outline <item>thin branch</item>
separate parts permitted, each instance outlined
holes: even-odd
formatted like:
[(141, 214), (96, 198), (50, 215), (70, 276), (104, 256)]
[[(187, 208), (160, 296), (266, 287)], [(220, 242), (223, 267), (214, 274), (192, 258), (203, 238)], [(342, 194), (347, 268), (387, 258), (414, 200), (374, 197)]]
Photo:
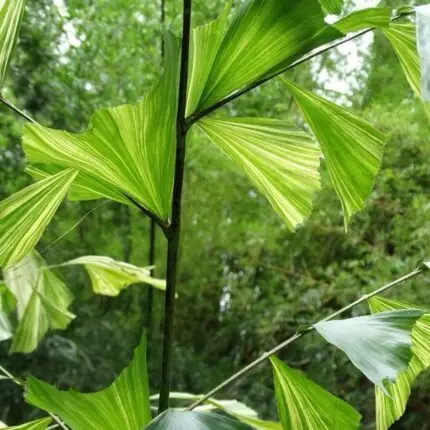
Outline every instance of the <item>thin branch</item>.
[(178, 106), (176, 121), (176, 152), (174, 185), (172, 203), (172, 221), (167, 235), (168, 241), (167, 269), (166, 274), (166, 287), (164, 317), (164, 327), (163, 350), (160, 391), (159, 414), (167, 409), (169, 404), (172, 359), (173, 341), (174, 311), (177, 272), (181, 223), (181, 205), (185, 163), (186, 141), (187, 131), (185, 115), (186, 109), (188, 70), (191, 24), (191, 18), (192, 0), (183, 0), (183, 24), (180, 71), (179, 85)]
[(169, 233), (169, 224), (159, 218), (154, 214), (144, 207), (134, 199), (130, 196), (124, 193), (123, 194), (124, 196), (146, 215), (157, 224), (158, 224), (163, 231), (166, 236), (167, 237)]
[[(295, 333), (295, 334), (271, 350), (265, 353), (257, 359), (236, 373), (203, 396), (187, 408), (187, 410), (192, 410), (210, 398), (215, 394), (227, 386), (243, 377), (243, 376), (273, 355), (292, 343), (314, 330), (314, 325), (310, 326)], [(342, 314), (356, 306), (364, 302), (374, 296), (382, 293), (389, 289), (414, 277), (427, 270), (427, 269), (421, 266), (408, 274), (391, 282), (368, 294), (364, 295), (352, 303), (333, 313), (318, 322), (324, 322), (332, 319)]]
[[(372, 27), (359, 32), (354, 35), (346, 37), (338, 41), (327, 44), (305, 55), (281, 70), (273, 73), (268, 76), (257, 80), (248, 85), (247, 85), (205, 109), (199, 112), (194, 113), (187, 118), (187, 128), (191, 127), (194, 123), (217, 110), (232, 101), (261, 85), (278, 76), (324, 53), (334, 48), (349, 42), (377, 29), (376, 27)], [(416, 12), (407, 12), (396, 15), (391, 21), (395, 21), (406, 16), (414, 14)]]
[(24, 119), (32, 123), (36, 123), (36, 121), (24, 112), (18, 108), (0, 94), (0, 102), (2, 103), (19, 115)]

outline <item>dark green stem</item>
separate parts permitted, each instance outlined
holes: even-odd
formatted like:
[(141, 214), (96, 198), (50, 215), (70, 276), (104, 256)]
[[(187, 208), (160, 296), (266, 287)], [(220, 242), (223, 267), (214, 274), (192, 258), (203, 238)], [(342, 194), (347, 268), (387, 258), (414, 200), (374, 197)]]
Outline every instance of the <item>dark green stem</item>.
[(172, 203), (172, 221), (166, 233), (168, 244), (165, 303), (162, 369), (160, 388), (159, 413), (165, 411), (169, 405), (173, 342), (174, 310), (178, 261), (181, 223), (181, 207), (185, 160), (186, 141), (187, 131), (185, 116), (186, 108), (188, 72), (192, 0), (183, 0), (183, 26), (181, 55), (180, 76), (176, 125), (176, 149), (175, 172)]
[[(154, 290), (152, 286), (147, 287), (147, 303), (146, 322), (145, 326), (147, 331), (147, 342), (149, 346), (150, 343), (152, 332), (153, 310)], [(148, 260), (149, 266), (154, 266), (155, 260), (155, 249), (156, 227), (156, 223), (152, 220), (150, 220), (150, 231), (149, 252), (149, 256)], [(150, 275), (153, 276), (154, 270), (150, 268)]]
[[(265, 353), (257, 359), (236, 373), (203, 396), (187, 408), (187, 410), (191, 410), (203, 403), (224, 388), (240, 379), (256, 367), (267, 360), (270, 357), (302, 337), (306, 334), (312, 332), (315, 324), (306, 328), (296, 332), (295, 334), (269, 351)], [(322, 322), (330, 320), (342, 314), (356, 306), (366, 301), (372, 297), (381, 293), (405, 281), (414, 277), (427, 270), (423, 265), (408, 274), (379, 288), (371, 293), (364, 295), (355, 301), (317, 322)]]

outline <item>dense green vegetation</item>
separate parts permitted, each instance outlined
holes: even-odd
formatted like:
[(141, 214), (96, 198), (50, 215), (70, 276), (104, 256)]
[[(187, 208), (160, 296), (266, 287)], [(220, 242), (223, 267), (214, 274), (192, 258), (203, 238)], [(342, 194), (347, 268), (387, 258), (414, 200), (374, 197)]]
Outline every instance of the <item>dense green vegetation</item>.
[[(430, 218), (428, 203), (429, 170), (428, 123), (424, 110), (410, 90), (394, 54), (384, 38), (377, 36), (370, 50), (363, 53), (364, 61), (352, 74), (356, 81), (355, 91), (341, 99), (390, 136), (381, 171), (366, 210), (355, 217), (345, 235), (340, 205), (325, 171), (323, 191), (317, 195), (313, 214), (306, 226), (291, 234), (269, 205), (223, 155), (197, 133), (189, 148), (184, 197), (184, 226), (176, 317), (175, 357), (172, 386), (175, 391), (202, 393), (293, 333), (298, 326), (310, 323), (380, 285), (413, 269), (429, 252)], [(5, 94), (43, 124), (75, 131), (85, 130), (90, 115), (97, 107), (133, 102), (153, 83), (160, 70), (161, 33), (159, 5), (154, 2), (106, 0), (87, 2), (80, 0), (67, 1), (67, 9), (53, 7), (50, 0), (34, 0), (28, 5), (15, 58), (10, 73)], [(61, 272), (77, 298), (71, 309), (78, 316), (66, 331), (50, 332), (34, 354), (8, 356), (9, 342), (0, 343), (1, 363), (18, 376), (35, 375), (62, 386), (91, 392), (108, 384), (130, 359), (148, 312), (146, 286), (133, 286), (116, 298), (92, 296), (86, 274), (76, 269)], [(100, 206), (99, 202), (72, 203), (64, 202), (38, 248), (42, 250), (68, 232), (43, 255), (50, 265), (82, 255), (97, 254), (146, 266), (148, 259), (149, 221), (138, 211), (109, 202)], [(295, 367), (305, 370), (313, 380), (359, 409), (364, 416), (363, 428), (373, 428), (374, 413), (373, 386), (341, 354), (311, 335), (279, 354)], [(23, 171), (23, 156), (20, 145), (21, 126), (8, 110), (0, 109), (0, 200), (32, 182)], [(296, 106), (276, 79), (224, 108), (245, 117), (256, 115), (302, 121)], [(267, 365), (225, 391), (223, 397), (240, 398), (268, 418), (276, 418), (272, 377)], [(428, 429), (429, 415), (428, 373), (420, 376), (405, 416), (394, 429)], [(10, 382), (2, 382), (0, 397), (0, 420), (13, 424), (34, 418), (34, 410), (23, 403), (21, 391)], [(159, 388), (161, 345), (162, 293), (155, 292), (154, 317), (149, 343), (151, 387), (154, 392)], [(421, 277), (388, 294), (419, 305), (430, 303), (426, 277)], [(304, 65), (294, 71), (295, 80), (334, 99), (340, 96), (325, 90), (317, 66)], [(197, 24), (219, 15), (225, 2), (213, 0), (209, 2), (195, 1)], [(336, 57), (326, 56), (319, 65), (331, 76), (343, 77), (343, 63)], [(180, 2), (167, 2), (167, 23), (174, 28), (180, 27)], [(156, 275), (164, 274), (165, 246), (158, 234)], [(354, 315), (365, 312), (364, 308), (354, 310)]]

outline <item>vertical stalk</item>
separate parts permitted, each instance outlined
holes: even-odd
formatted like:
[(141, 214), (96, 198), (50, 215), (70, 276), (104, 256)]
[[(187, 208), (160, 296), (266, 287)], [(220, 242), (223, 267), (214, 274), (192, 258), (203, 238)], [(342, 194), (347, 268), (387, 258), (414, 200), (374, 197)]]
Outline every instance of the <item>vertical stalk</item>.
[[(152, 330), (153, 314), (154, 290), (152, 286), (147, 287), (147, 304), (146, 321), (145, 325), (147, 333), (147, 342), (150, 346)], [(156, 229), (156, 225), (155, 221), (151, 219), (150, 222), (150, 229), (149, 252), (149, 256), (148, 260), (149, 266), (153, 266), (155, 261), (155, 247)], [(153, 276), (154, 270), (150, 268), (150, 275)]]
[(159, 413), (165, 411), (169, 404), (173, 341), (174, 311), (180, 235), (181, 223), (181, 207), (185, 160), (187, 126), (185, 117), (186, 109), (189, 53), (191, 21), (191, 14), (192, 0), (183, 0), (183, 26), (180, 71), (177, 118), (176, 119), (176, 149), (175, 172), (172, 203), (172, 220), (167, 232), (168, 247), (166, 280), (167, 284), (165, 299), (163, 353), (159, 405)]

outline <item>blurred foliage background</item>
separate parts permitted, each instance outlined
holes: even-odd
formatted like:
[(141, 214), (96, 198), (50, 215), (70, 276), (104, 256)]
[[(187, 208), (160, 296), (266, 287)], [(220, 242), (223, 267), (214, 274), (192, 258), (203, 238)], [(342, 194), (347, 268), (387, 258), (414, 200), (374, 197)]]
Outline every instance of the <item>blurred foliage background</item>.
[[(430, 257), (430, 184), (428, 124), (422, 108), (408, 86), (394, 53), (379, 33), (327, 55), (294, 71), (294, 78), (318, 92), (348, 106), (390, 135), (382, 168), (366, 210), (356, 217), (345, 235), (340, 204), (323, 170), (323, 190), (315, 197), (315, 209), (307, 224), (292, 235), (245, 177), (202, 136), (195, 132), (188, 146), (179, 296), (177, 302), (173, 390), (202, 393), (293, 333), (298, 326), (312, 322), (377, 287), (413, 269), (420, 260)], [(160, 23), (160, 1), (121, 0), (31, 0), (28, 5), (5, 95), (43, 124), (78, 132), (85, 129), (92, 112), (97, 108), (137, 101), (160, 74), (162, 27)], [(0, 363), (20, 377), (32, 373), (61, 387), (89, 391), (104, 388), (127, 363), (141, 334), (147, 313), (147, 286), (132, 286), (115, 299), (93, 296), (85, 272), (69, 268), (60, 272), (76, 296), (72, 311), (78, 316), (65, 332), (50, 332), (34, 354), (8, 356), (8, 341), (0, 344)], [(64, 203), (44, 236), (40, 251), (65, 234), (44, 256), (51, 265), (85, 254), (105, 255), (139, 265), (148, 264), (149, 221), (138, 212), (111, 202), (100, 206), (100, 202)], [(312, 334), (283, 351), (280, 357), (356, 407), (364, 416), (362, 429), (374, 429), (374, 387), (337, 351)], [(23, 122), (2, 106), (0, 112), (0, 199), (30, 183), (20, 145)], [(286, 89), (275, 79), (224, 108), (231, 115), (277, 117), (304, 124)], [(222, 392), (222, 398), (237, 398), (256, 408), (264, 418), (276, 418), (276, 413), (270, 367), (265, 364), (242, 381)], [(405, 416), (393, 429), (430, 429), (430, 373), (419, 376)], [(25, 404), (19, 389), (3, 380), (0, 386), (0, 420), (13, 424), (35, 417), (39, 413)], [(152, 392), (157, 392), (161, 357), (162, 293), (156, 292), (149, 361)], [(389, 296), (430, 307), (429, 277), (421, 277), (390, 292)], [(200, 24), (216, 16), (225, 5), (223, 0), (194, 0), (194, 24)], [(181, 0), (166, 0), (166, 26), (176, 31), (180, 25)], [(165, 243), (160, 231), (157, 237), (157, 276), (164, 275)], [(356, 315), (367, 311), (365, 307), (353, 310)]]

